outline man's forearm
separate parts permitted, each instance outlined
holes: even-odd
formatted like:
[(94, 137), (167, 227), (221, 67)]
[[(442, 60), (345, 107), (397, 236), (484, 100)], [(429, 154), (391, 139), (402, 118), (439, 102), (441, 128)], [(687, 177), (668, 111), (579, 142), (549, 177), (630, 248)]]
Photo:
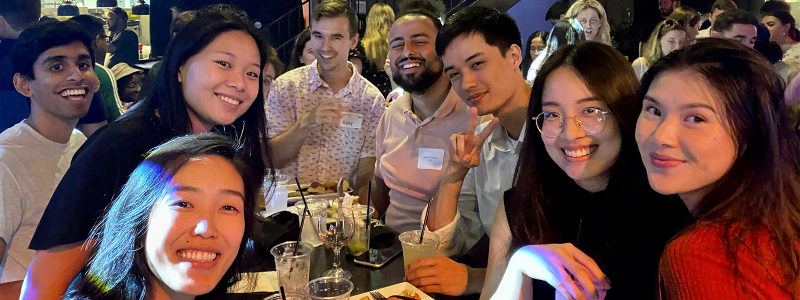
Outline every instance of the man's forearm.
[(458, 199), (464, 179), (469, 169), (466, 169), (448, 164), (445, 169), (445, 173), (440, 182), (439, 188), (436, 197), (430, 206), (427, 228), (433, 232), (451, 223), (455, 218), (457, 210)]
[(274, 137), (269, 140), (270, 146), (273, 156), (273, 162), (276, 169), (282, 168), (287, 164), (295, 159), (299, 153), (302, 146), (305, 142), (309, 134), (308, 129), (304, 129), (299, 126), (299, 122), (297, 122), (285, 132), (279, 135)]

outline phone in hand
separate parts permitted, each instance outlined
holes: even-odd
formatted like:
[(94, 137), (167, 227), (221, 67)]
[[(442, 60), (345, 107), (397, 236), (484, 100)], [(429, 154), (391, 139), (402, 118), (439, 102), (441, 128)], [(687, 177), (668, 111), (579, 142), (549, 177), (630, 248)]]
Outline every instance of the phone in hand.
[(366, 252), (359, 256), (354, 258), (354, 263), (371, 267), (376, 268), (380, 268), (397, 256), (402, 252), (402, 246), (398, 241), (391, 246), (386, 248), (378, 249), (371, 248)]

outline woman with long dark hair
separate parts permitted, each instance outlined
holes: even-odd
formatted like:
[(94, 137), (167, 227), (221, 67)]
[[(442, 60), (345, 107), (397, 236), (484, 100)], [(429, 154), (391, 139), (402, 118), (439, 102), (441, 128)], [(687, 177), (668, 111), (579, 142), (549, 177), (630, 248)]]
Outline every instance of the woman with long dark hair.
[(132, 172), (150, 149), (176, 136), (214, 131), (230, 136), (241, 143), (246, 163), (252, 168), (255, 178), (261, 178), (272, 165), (268, 144), (260, 75), (268, 57), (266, 44), (254, 27), (238, 20), (212, 15), (195, 19), (176, 35), (169, 45), (152, 94), (87, 142), (76, 154), (72, 164), (52, 197), (30, 244), (31, 249), (38, 250), (28, 271), (23, 293), (34, 293), (38, 296), (60, 297), (91, 254), (92, 247), (81, 247), (87, 240), (91, 229)]
[(522, 62), (521, 67), (523, 73), (523, 77), (527, 78), (527, 74), (530, 67), (534, 59), (538, 57), (545, 49), (545, 43), (548, 39), (548, 33), (544, 31), (536, 31), (530, 35), (526, 42), (526, 44), (529, 48), (527, 52), (525, 52), (524, 58)]
[(557, 293), (571, 299), (596, 299), (607, 292), (606, 299), (647, 299), (655, 295), (657, 267), (659, 256), (670, 237), (681, 228), (682, 221), (689, 214), (677, 197), (664, 197), (652, 191), (647, 183), (633, 135), (637, 114), (635, 98), (638, 81), (625, 58), (610, 46), (594, 42), (566, 46), (555, 52), (542, 67), (534, 83), (528, 108), (529, 115), (515, 177), (516, 186), (507, 192), (495, 215), (491, 236), (488, 272), (483, 294), (487, 297), (494, 295), (498, 299), (553, 299)]
[(770, 41), (778, 43), (781, 47), (784, 54), (783, 61), (796, 69), (800, 69), (800, 31), (796, 26), (796, 19), (787, 11), (779, 10), (765, 12), (762, 17), (762, 23), (766, 26), (770, 33)]
[[(252, 228), (257, 187), (256, 182), (237, 142), (218, 134), (198, 134), (175, 138), (153, 149), (132, 173), (120, 194), (109, 207), (102, 220), (92, 229), (91, 238), (96, 241), (96, 252), (78, 279), (72, 284), (64, 299), (157, 299), (157, 295), (184, 296), (203, 296), (210, 299), (226, 293), (228, 287), (239, 280), (244, 269), (242, 259), (246, 246), (246, 235)], [(200, 264), (204, 265), (202, 271), (194, 269)]]
[(709, 38), (658, 61), (645, 76), (638, 96), (641, 111), (636, 128), (636, 139), (653, 190), (666, 195), (679, 195), (693, 215), (694, 223), (672, 239), (661, 258), (660, 269), (665, 299), (799, 299), (800, 290), (800, 142), (789, 124), (783, 97), (783, 82), (770, 63), (756, 52), (730, 40)]
[(315, 59), (311, 46), (309, 43), (311, 36), (310, 30), (311, 29), (307, 28), (299, 34), (295, 40), (292, 51), (292, 55), (290, 56), (287, 71), (290, 71), (297, 68), (311, 64)]
[(565, 20), (561, 20), (556, 23), (548, 36), (545, 43), (545, 47), (542, 51), (532, 62), (526, 73), (525, 79), (532, 85), (539, 70), (547, 59), (555, 52), (562, 47), (568, 45), (573, 45), (581, 41), (585, 41), (585, 36), (583, 33), (583, 28), (577, 19), (567, 19)]

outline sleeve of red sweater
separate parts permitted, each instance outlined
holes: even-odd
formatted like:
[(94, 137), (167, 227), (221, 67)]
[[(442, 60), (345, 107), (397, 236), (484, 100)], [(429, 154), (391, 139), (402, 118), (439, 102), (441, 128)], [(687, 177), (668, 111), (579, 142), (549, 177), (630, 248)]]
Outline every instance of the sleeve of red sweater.
[[(741, 275), (739, 279), (734, 278), (733, 264), (727, 259), (721, 238), (721, 227), (707, 227), (692, 231), (670, 242), (665, 250), (660, 262), (660, 273), (663, 279), (665, 292), (669, 300), (732, 299), (791, 299), (791, 295), (787, 295), (782, 291), (775, 260), (775, 252), (769, 240), (766, 230), (757, 230), (754, 242), (746, 242), (744, 247), (738, 249), (738, 265)], [(754, 245), (758, 251), (758, 256), (750, 250)], [(747, 294), (742, 287), (743, 283), (747, 285)]]

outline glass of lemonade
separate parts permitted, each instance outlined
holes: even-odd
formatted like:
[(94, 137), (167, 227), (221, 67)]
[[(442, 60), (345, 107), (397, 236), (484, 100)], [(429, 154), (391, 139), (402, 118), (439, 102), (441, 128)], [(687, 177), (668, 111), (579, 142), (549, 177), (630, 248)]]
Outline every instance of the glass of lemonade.
[(349, 255), (358, 256), (362, 254), (368, 250), (368, 246), (370, 242), (370, 227), (367, 223), (367, 215), (374, 213), (374, 208), (363, 205), (353, 205), (352, 209), (354, 213), (355, 225), (354, 233), (352, 239), (348, 242), (346, 250)]
[(279, 244), (273, 247), (270, 252), (274, 256), (279, 286), (283, 286), (286, 292), (290, 292), (303, 293), (304, 286), (308, 283), (309, 279), (310, 263), (311, 254), (314, 249), (309, 243), (303, 242), (290, 241)]
[(402, 244), (404, 263), (404, 269), (406, 269), (409, 264), (421, 258), (426, 258), (435, 257), (440, 239), (436, 233), (425, 231), (422, 242), (420, 244), (420, 238), (421, 230), (412, 230), (410, 231), (406, 231), (399, 235), (399, 239)]

